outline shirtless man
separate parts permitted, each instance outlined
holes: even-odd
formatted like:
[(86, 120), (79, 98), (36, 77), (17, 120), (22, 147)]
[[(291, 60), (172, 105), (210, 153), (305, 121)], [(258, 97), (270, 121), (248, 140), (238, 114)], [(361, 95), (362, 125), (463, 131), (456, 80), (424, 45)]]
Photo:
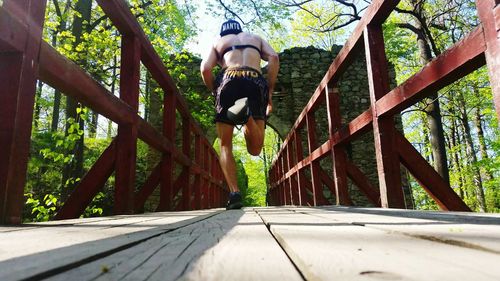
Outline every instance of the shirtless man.
[[(245, 138), (248, 152), (255, 156), (259, 155), (263, 147), (265, 123), (267, 116), (272, 112), (272, 95), (279, 68), (279, 58), (268, 42), (256, 35), (242, 31), (240, 24), (236, 21), (230, 20), (222, 23), (220, 35), (215, 41), (208, 53), (201, 63), (200, 70), (204, 83), (215, 96), (216, 102), (216, 114), (215, 118), (217, 135), (220, 140), (220, 163), (228, 185), (231, 192), (226, 209), (238, 209), (243, 206), (241, 196), (237, 185), (236, 164), (234, 159), (232, 146), (233, 130), (235, 125), (243, 125)], [(268, 61), (268, 70), (267, 81), (262, 77), (260, 64), (261, 60)], [(222, 70), (215, 79), (211, 70), (217, 65), (222, 66)]]

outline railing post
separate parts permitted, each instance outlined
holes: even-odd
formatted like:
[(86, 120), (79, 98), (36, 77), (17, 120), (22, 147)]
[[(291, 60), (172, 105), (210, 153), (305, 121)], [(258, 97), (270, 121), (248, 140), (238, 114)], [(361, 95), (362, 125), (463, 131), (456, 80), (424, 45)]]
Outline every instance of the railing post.
[(476, 0), (477, 11), (483, 28), (486, 44), (486, 49), (485, 53), (491, 87), (498, 120), (500, 125), (500, 0)]
[[(290, 191), (287, 185), (287, 181), (285, 180), (283, 181), (282, 182), (282, 188), (283, 198), (284, 200), (283, 205), (288, 205), (291, 201), (289, 200), (290, 192)], [(287, 171), (286, 166), (286, 160), (285, 158), (286, 154), (286, 150), (284, 149), (280, 158), (281, 162), (281, 178), (284, 178), (286, 174)]]
[(268, 204), (271, 206), (276, 206), (277, 204), (276, 195), (275, 197), (276, 191), (276, 184), (277, 180), (276, 173), (276, 162), (274, 162), (274, 163), (269, 171), (269, 179), (271, 183), (271, 186), (268, 192), (269, 192), (269, 199)]
[[(352, 202), (349, 196), (348, 187), (346, 166), (347, 156), (343, 147), (339, 145), (333, 145), (332, 149), (333, 171), (333, 176), (335, 185), (336, 199), (336, 205), (352, 205)], [(340, 99), (338, 90), (335, 88), (329, 88), (328, 85), (325, 89), (329, 130), (329, 136), (330, 140), (333, 140), (333, 136), (336, 131), (341, 128)]]
[[(190, 182), (190, 173), (191, 167), (187, 166), (183, 166), (183, 178), (181, 182), (182, 188), (182, 197), (181, 202), (183, 210), (190, 210), (190, 204), (192, 192)], [(191, 158), (191, 143), (192, 145), (191, 136), (191, 123), (189, 118), (182, 118), (182, 148), (183, 154), (189, 158)]]
[[(321, 180), (320, 171), (321, 167), (318, 161), (313, 161), (310, 165), (312, 182), (313, 204), (315, 206), (325, 202), (320, 202), (323, 195), (323, 188)], [(308, 143), (309, 155), (313, 154), (312, 153), (318, 146), (316, 127), (316, 123), (315, 119), (314, 112), (310, 112), (306, 114), (306, 122), (308, 139)]]
[(212, 208), (216, 208), (219, 207), (218, 201), (219, 199), (219, 188), (217, 180), (218, 163), (217, 161), (218, 159), (216, 154), (214, 150), (212, 148), (212, 168), (211, 177), (213, 181), (212, 187), (213, 191), (212, 190), (213, 197), (212, 204)]
[(282, 176), (282, 168), (281, 155), (279, 154), (276, 161), (277, 174), (278, 182), (277, 189), (277, 193), (279, 197), (279, 205), (283, 205), (285, 204), (283, 188), (282, 187), (283, 183), (281, 182)]
[[(289, 150), (290, 146), (289, 142), (284, 149), (283, 151), (284, 171), (284, 176), (289, 171), (291, 167)], [(288, 179), (284, 181), (285, 188), (289, 199), (289, 205), (294, 205), (293, 196), (293, 192), (291, 182), (291, 177), (288, 178)]]
[(389, 208), (405, 208), (404, 195), (402, 190), (399, 157), (396, 149), (395, 134), (395, 125), (393, 116), (383, 117), (378, 117), (376, 109), (376, 101), (389, 92), (389, 78), (384, 44), (383, 33), (381, 25), (372, 26), (368, 25), (364, 30), (364, 38), (370, 96), (373, 120), (373, 126), (376, 158), (380, 189), (381, 203), (382, 207)]
[[(299, 205), (303, 206), (307, 204), (308, 198), (306, 190), (306, 177), (305, 177), (303, 169), (300, 169), (297, 173), (298, 188), (299, 198)], [(297, 131), (296, 130), (293, 134), (293, 138), (294, 140), (296, 157), (297, 163), (301, 161), (303, 158), (303, 154), (302, 139), (299, 132)]]
[[(132, 214), (134, 209), (135, 173), (136, 169), (137, 147), (137, 139), (138, 131), (137, 124), (119, 124), (118, 131), (116, 149), (117, 149), (115, 165), (115, 191), (114, 214)], [(136, 37), (132, 35), (123, 35), (122, 39), (121, 63), (120, 74), (120, 98), (137, 112), (139, 104), (139, 90), (140, 70), (141, 48), (140, 43)]]
[[(295, 190), (294, 179), (293, 180), (294, 175), (291, 175), (288, 179), (287, 183), (290, 191), (290, 195), (291, 205), (296, 205), (298, 204), (298, 200), (296, 198), (296, 194)], [(292, 145), (292, 140), (289, 141), (286, 147), (286, 157), (287, 171), (291, 171), (289, 170), (294, 166), (293, 163), (293, 156), (291, 150), (293, 143)]]
[(209, 209), (211, 208), (212, 204), (213, 197), (212, 190), (211, 171), (212, 165), (212, 155), (207, 141), (206, 150), (207, 148), (207, 159), (208, 157), (207, 164), (207, 177), (208, 175), (206, 182), (207, 182), (206, 186), (207, 199), (207, 203), (206, 208)]
[[(207, 209), (209, 204), (210, 197), (209, 196), (209, 179), (205, 177), (203, 177), (203, 183), (204, 181), (203, 188), (203, 202), (202, 207), (203, 209)], [(210, 171), (209, 170), (209, 157), (208, 146), (206, 142), (203, 142), (203, 156), (204, 154), (203, 163), (203, 170), (206, 172)]]
[[(0, 13), (10, 13), (16, 16), (25, 25), (25, 29), (17, 32), (26, 32), (27, 43), (25, 42), (23, 50), (0, 50), (0, 99), (1, 108), (0, 112), (0, 224), (6, 223), (13, 224), (21, 223), (24, 200), (24, 186), (26, 182), (27, 166), (28, 162), (36, 87), (38, 62), (46, 4), (46, 0), (4, 0), (0, 9)], [(10, 22), (2, 21), (0, 25), (8, 25), (0, 29), (8, 30)]]
[[(202, 183), (201, 178), (201, 174), (197, 173), (195, 177), (193, 185), (194, 193), (194, 209), (201, 209), (201, 187)], [(201, 150), (201, 138), (199, 134), (196, 134), (195, 139), (195, 162), (198, 166), (200, 168), (200, 173), (201, 171), (202, 167)]]
[[(171, 151), (163, 154), (161, 165), (162, 165), (162, 170), (160, 186), (160, 202), (156, 211), (166, 211), (172, 209), (173, 193), (173, 188), (174, 162), (174, 158)], [(176, 98), (173, 92), (164, 92), (163, 121), (163, 134), (171, 143), (175, 144), (176, 120)]]

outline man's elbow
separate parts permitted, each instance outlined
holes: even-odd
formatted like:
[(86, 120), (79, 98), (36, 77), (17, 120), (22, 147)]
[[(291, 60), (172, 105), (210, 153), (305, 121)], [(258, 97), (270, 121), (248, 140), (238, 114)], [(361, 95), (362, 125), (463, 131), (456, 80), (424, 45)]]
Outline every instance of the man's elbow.
[(279, 65), (279, 58), (278, 54), (274, 53), (276, 54), (273, 54), (269, 55), (268, 59), (268, 63), (271, 65), (278, 67)]
[(212, 70), (211, 71), (211, 67), (210, 69), (206, 64), (202, 63), (200, 67), (200, 71), (202, 75), (203, 76), (205, 77), (210, 74)]

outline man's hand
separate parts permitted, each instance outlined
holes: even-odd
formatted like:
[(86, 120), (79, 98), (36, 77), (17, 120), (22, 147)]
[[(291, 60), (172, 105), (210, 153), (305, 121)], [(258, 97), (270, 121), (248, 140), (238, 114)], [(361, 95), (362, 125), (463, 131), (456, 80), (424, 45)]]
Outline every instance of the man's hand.
[(269, 117), (273, 109), (272, 101), (270, 98), (269, 100), (266, 111), (266, 116)]

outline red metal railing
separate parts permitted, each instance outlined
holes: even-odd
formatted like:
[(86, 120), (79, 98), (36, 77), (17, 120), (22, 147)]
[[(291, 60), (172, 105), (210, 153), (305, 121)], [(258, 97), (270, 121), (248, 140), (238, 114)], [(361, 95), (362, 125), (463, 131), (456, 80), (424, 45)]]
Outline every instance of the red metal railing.
[[(383, 207), (404, 208), (404, 195), (402, 190), (400, 164), (404, 165), (443, 210), (471, 211), (452, 189), (413, 147), (404, 136), (395, 129), (394, 116), (431, 93), (463, 77), (487, 63), (497, 114), (500, 120), (500, 0), (475, 0), (481, 25), (462, 40), (435, 59), (402, 84), (391, 90), (389, 86), (388, 66), (385, 52), (382, 25), (400, 1), (394, 0), (374, 0), (355, 29), (352, 35), (333, 62), (314, 94), (296, 121), (282, 146), (270, 170), (270, 197), (273, 205), (316, 205), (329, 204), (323, 195), (323, 184), (329, 187), (336, 198), (336, 203), (342, 205), (352, 205), (348, 190), (348, 177), (373, 204)], [(341, 122), (339, 99), (340, 95), (336, 89), (337, 82), (354, 58), (364, 50), (366, 57), (371, 107), (344, 126)], [(379, 189), (374, 188), (366, 177), (347, 157), (345, 146), (369, 130), (373, 130), (379, 183)], [(329, 140), (320, 145), (317, 140), (315, 113), (322, 106), (326, 106), (328, 117)], [(319, 161), (326, 157), (331, 157), (333, 164), (333, 180), (320, 166)], [(300, 130), (306, 130), (308, 145), (308, 156), (304, 158)], [(305, 169), (310, 169), (310, 180), (305, 174)]]
[[(120, 32), (122, 39), (120, 90), (120, 98), (116, 97), (95, 81), (81, 68), (63, 56), (41, 39), (46, 5), (46, 0), (4, 0), (0, 7), (0, 217), (0, 223), (19, 223), (24, 202), (23, 194), (26, 178), (35, 96), (35, 82), (40, 80), (70, 96), (118, 124), (118, 135), (88, 172), (57, 214), (57, 219), (79, 217), (113, 172), (115, 172), (115, 198), (114, 213), (127, 214), (141, 209), (156, 187), (160, 184), (160, 201), (157, 211), (219, 207), (223, 205), (225, 194), (223, 173), (220, 168), (217, 155), (190, 114), (187, 104), (180, 94), (168, 72), (138, 23), (123, 0), (96, 0), (103, 10)], [(141, 62), (164, 91), (163, 131), (159, 132), (138, 115), (140, 66)], [(162, 159), (154, 169), (139, 191), (135, 192), (136, 144), (139, 138), (162, 154)], [(180, 113), (182, 128), (182, 148), (175, 146), (176, 120), (176, 111)], [(182, 171), (176, 179), (173, 171), (177, 164), (182, 167)], [(175, 199), (180, 191), (183, 195), (179, 201)], [(194, 141), (194, 155), (189, 154)]]

